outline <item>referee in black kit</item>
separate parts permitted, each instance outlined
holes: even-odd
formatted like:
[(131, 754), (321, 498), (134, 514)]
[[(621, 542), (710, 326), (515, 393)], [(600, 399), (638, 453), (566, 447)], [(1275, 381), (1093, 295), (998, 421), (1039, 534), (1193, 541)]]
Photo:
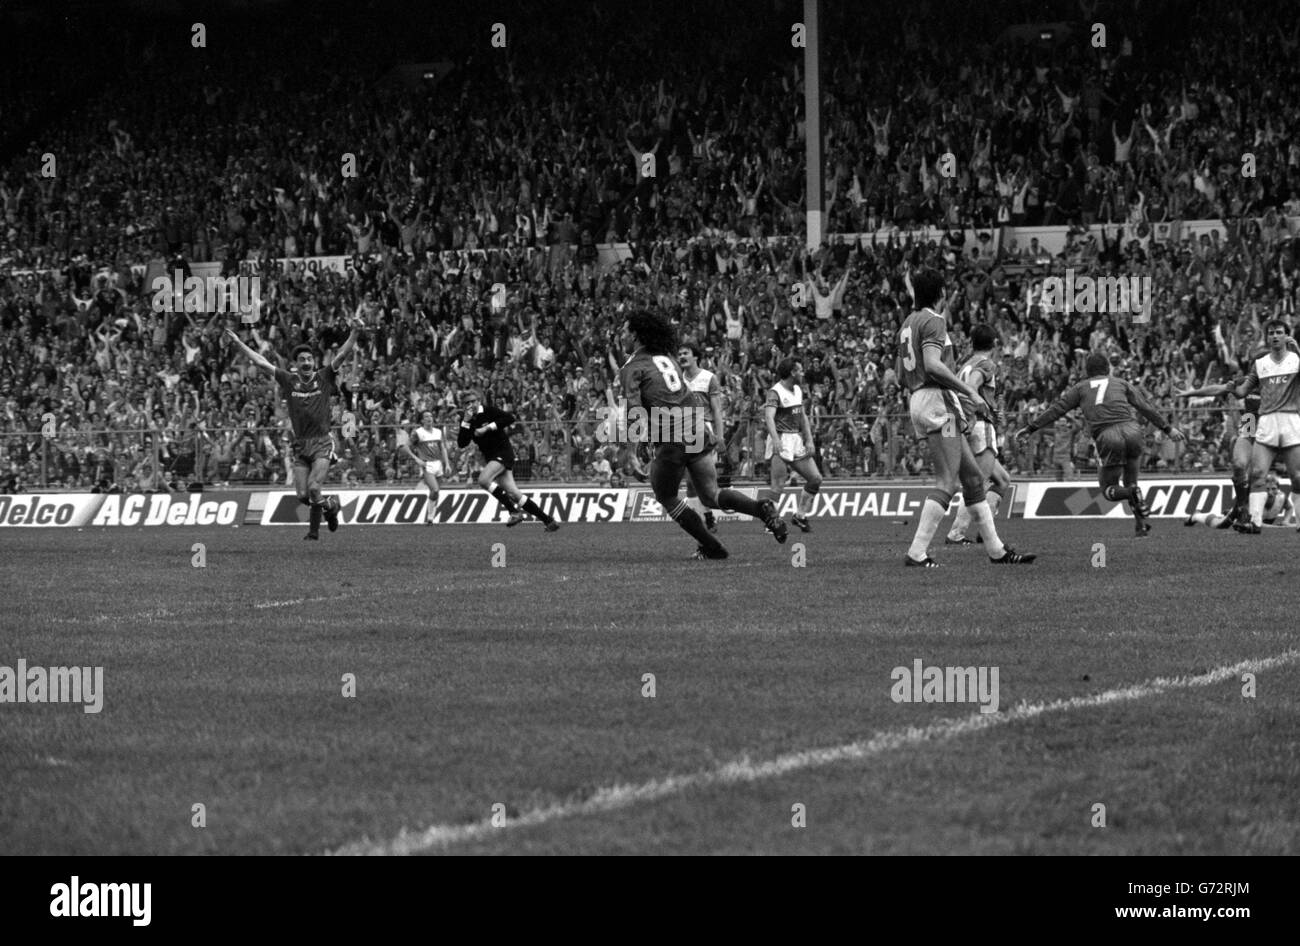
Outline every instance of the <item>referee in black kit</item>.
[(516, 422), (514, 416), (493, 406), (484, 406), (477, 392), (469, 392), (462, 398), (466, 413), (462, 418), (458, 434), (458, 446), (463, 449), (473, 441), (481, 451), (485, 465), (478, 478), (478, 484), (496, 498), (511, 515), (506, 525), (511, 528), (523, 521), (525, 512), (544, 522), (547, 532), (559, 530), (559, 521), (543, 512), (534, 501), (524, 499), (513, 478), (514, 454), (507, 430)]

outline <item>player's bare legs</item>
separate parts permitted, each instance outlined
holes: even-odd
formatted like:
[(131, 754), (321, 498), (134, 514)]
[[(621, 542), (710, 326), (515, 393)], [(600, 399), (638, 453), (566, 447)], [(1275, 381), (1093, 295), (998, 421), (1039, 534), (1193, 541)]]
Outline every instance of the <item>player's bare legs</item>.
[(710, 451), (696, 459), (689, 459), (686, 467), (689, 480), (693, 485), (705, 507), (738, 512), (764, 522), (781, 543), (785, 540), (784, 524), (780, 523), (781, 529), (777, 529), (775, 523), (779, 523), (774, 503), (752, 499), (735, 489), (718, 489), (716, 461), (714, 452)]
[(554, 532), (560, 527), (554, 518), (549, 516), (532, 500), (524, 500), (523, 495), (515, 483), (512, 472), (497, 460), (491, 460), (486, 464), (478, 479), (479, 486), (490, 493), (512, 515), (506, 524), (509, 528), (523, 521), (523, 511), (533, 515), (545, 524), (547, 531)]
[(929, 545), (950, 504), (957, 485), (962, 459), (961, 447), (966, 440), (958, 434), (955, 422), (950, 418), (941, 429), (928, 432), (927, 437), (931, 459), (935, 473), (935, 483), (927, 495), (920, 514), (917, 529), (907, 555), (907, 563), (931, 567), (937, 565), (929, 556)]
[(986, 475), (976, 461), (968, 441), (965, 437), (958, 437), (960, 455), (959, 477), (965, 495), (968, 499), (971, 520), (975, 523), (991, 561), (1000, 564), (1029, 564), (1035, 560), (1036, 555), (1019, 553), (1004, 545), (998, 534), (990, 506), (985, 496)]
[(315, 524), (313, 531), (318, 527), (320, 515), (324, 514), (330, 532), (337, 531), (339, 503), (337, 496), (325, 497), (322, 491), (331, 463), (329, 456), (314, 458), (307, 480), (307, 492), (312, 505), (312, 517)]
[[(1262, 530), (1264, 508), (1267, 498), (1265, 481), (1278, 451), (1276, 448), (1256, 442), (1253, 447), (1250, 469), (1249, 520), (1240, 531), (1258, 534)], [(1287, 462), (1287, 468), (1294, 490), (1297, 480), (1295, 473), (1294, 456), (1300, 448), (1285, 448), (1284, 456)]]
[(797, 513), (792, 519), (793, 523), (804, 532), (811, 531), (808, 519), (813, 503), (822, 483), (822, 477), (812, 456), (808, 456), (791, 462), (794, 471), (803, 479), (804, 483), (797, 500)]
[[(986, 498), (992, 516), (996, 519), (1001, 500), (1009, 488), (1010, 482), (1009, 474), (997, 459), (996, 453), (991, 450), (984, 450), (974, 457), (982, 472), (986, 491)], [(971, 521), (970, 510), (963, 495), (963, 504), (956, 515), (945, 544), (972, 545), (965, 535)]]
[(1232, 465), (1232, 481), (1234, 488), (1234, 500), (1233, 517), (1236, 521), (1247, 516), (1249, 511), (1249, 498), (1251, 487), (1251, 468), (1254, 443), (1250, 438), (1239, 436), (1234, 442), (1231, 461)]
[(304, 463), (295, 460), (292, 470), (294, 487), (299, 503), (311, 507), (310, 512), (309, 531), (306, 538), (311, 539), (318, 539), (318, 535), (321, 518), (321, 509), (312, 502), (309, 487), (310, 468)]
[[(699, 546), (696, 558), (728, 558), (727, 550), (708, 530), (699, 514), (679, 494), (680, 486), (687, 469), (682, 447), (673, 443), (659, 446), (649, 466), (647, 479), (659, 504), (673, 521), (696, 540)], [(707, 467), (714, 473), (710, 481), (704, 469), (692, 471), (691, 476), (701, 501), (706, 505), (717, 509), (717, 484), (710, 453)], [(703, 468), (705, 464), (701, 458), (694, 464)]]
[(435, 474), (426, 469), (422, 475), (422, 480), (428, 491), (429, 495), (425, 521), (427, 525), (433, 525), (436, 506), (440, 490), (440, 485)]
[(710, 532), (716, 533), (716, 523), (712, 509), (704, 503), (695, 487), (693, 479), (685, 476), (686, 488), (686, 501), (697, 513), (702, 516), (706, 526)]

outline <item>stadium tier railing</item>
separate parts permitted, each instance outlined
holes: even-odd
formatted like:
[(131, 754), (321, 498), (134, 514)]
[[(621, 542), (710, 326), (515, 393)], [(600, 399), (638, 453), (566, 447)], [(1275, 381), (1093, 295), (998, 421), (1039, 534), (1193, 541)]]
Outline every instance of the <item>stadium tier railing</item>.
[[(0, 431), (0, 492), (43, 490), (182, 490), (197, 482), (209, 487), (285, 485), (290, 482), (289, 446), (284, 427), (236, 427), (205, 429), (190, 425), (160, 429), (63, 430), (48, 438), (39, 431)], [(924, 442), (915, 437), (906, 412), (883, 415), (815, 415), (813, 421), (819, 465), (826, 479), (923, 478), (930, 474)], [(627, 445), (597, 441), (595, 423), (522, 421), (512, 439), (516, 454), (515, 477), (522, 482), (602, 482), (601, 459), (626, 480), (634, 464)], [(1147, 471), (1164, 473), (1203, 473), (1228, 471), (1234, 429), (1226, 425), (1224, 410), (1211, 407), (1179, 409), (1175, 420), (1188, 437), (1185, 443), (1170, 441), (1148, 427)], [(400, 448), (398, 427), (364, 425), (352, 430), (335, 429), (336, 459), (326, 483), (336, 485), (413, 485), (419, 481), (417, 466)], [(1025, 418), (1007, 416), (1002, 443), (1002, 461), (1012, 476), (1087, 477), (1096, 471), (1095, 449), (1079, 422), (1066, 420), (1018, 445), (1010, 434)], [(761, 414), (731, 419), (719, 459), (719, 472), (737, 482), (767, 479), (766, 432)], [(456, 423), (443, 419), (451, 468), (440, 479), (447, 485), (473, 483), (482, 463), (476, 448), (456, 448)]]

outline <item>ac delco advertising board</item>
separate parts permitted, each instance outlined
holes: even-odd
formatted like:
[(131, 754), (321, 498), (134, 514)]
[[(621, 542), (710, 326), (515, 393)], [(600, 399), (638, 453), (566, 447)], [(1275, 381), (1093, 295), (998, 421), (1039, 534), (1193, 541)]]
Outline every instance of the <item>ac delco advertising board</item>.
[[(1097, 484), (1074, 483), (1030, 483), (1023, 486), (1025, 497), (1024, 518), (1064, 518), (1087, 517), (1126, 518), (1132, 514), (1126, 503), (1106, 500)], [(1227, 513), (1233, 504), (1233, 486), (1226, 477), (1221, 479), (1148, 480), (1140, 483), (1145, 500), (1150, 506), (1152, 516), (1184, 518), (1195, 512)]]
[(247, 501), (247, 494), (217, 495), (192, 493), (171, 495), (158, 494), (25, 494), (0, 496), (0, 527), (162, 526), (230, 525), (239, 522)]
[(105, 496), (96, 494), (19, 494), (15, 495), (0, 495), (0, 527), (70, 527), (87, 525)]
[[(424, 489), (365, 490), (326, 490), (327, 494), (337, 495), (341, 504), (340, 523), (347, 525), (386, 525), (419, 524), (425, 520), (428, 496)], [(601, 522), (620, 521), (624, 517), (628, 490), (596, 488), (523, 489), (524, 496), (535, 501), (543, 511), (565, 522)], [(440, 493), (434, 515), (434, 522), (452, 524), (504, 523), (509, 515), (496, 499), (481, 489), (444, 489)], [(299, 525), (308, 523), (309, 507), (300, 503), (291, 491), (272, 491), (267, 496), (261, 520), (262, 525)]]

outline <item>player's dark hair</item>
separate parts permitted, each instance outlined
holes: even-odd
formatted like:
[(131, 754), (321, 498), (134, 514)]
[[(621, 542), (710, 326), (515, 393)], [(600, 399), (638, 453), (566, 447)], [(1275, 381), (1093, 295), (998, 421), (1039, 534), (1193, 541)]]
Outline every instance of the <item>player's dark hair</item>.
[(639, 309), (632, 312), (627, 319), (629, 329), (636, 338), (639, 345), (652, 354), (672, 355), (676, 351), (676, 333), (669, 319), (663, 315), (646, 309)]
[(1088, 377), (1102, 376), (1110, 373), (1111, 363), (1109, 356), (1101, 352), (1093, 352), (1088, 355), (1085, 362), (1085, 369)]
[(311, 345), (305, 344), (300, 344), (293, 349), (292, 354), (292, 358), (295, 362), (300, 354), (305, 352), (311, 354), (315, 357), (315, 352)]
[(934, 306), (942, 296), (944, 288), (944, 280), (940, 274), (931, 270), (921, 270), (911, 278), (915, 306), (920, 309)]
[(679, 349), (684, 348), (690, 351), (697, 363), (701, 360), (702, 354), (700, 347), (695, 344), (686, 344), (679, 346)]
[(998, 338), (997, 331), (987, 324), (978, 324), (971, 331), (972, 346), (975, 351), (989, 351), (996, 345)]
[(790, 377), (793, 373), (798, 360), (792, 357), (788, 357), (781, 360), (778, 364), (776, 369), (778, 378), (784, 380)]
[(1286, 334), (1291, 334), (1291, 330), (1287, 323), (1282, 318), (1272, 318), (1265, 322), (1262, 328), (1263, 334), (1266, 336), (1273, 330), (1274, 326), (1280, 327)]

